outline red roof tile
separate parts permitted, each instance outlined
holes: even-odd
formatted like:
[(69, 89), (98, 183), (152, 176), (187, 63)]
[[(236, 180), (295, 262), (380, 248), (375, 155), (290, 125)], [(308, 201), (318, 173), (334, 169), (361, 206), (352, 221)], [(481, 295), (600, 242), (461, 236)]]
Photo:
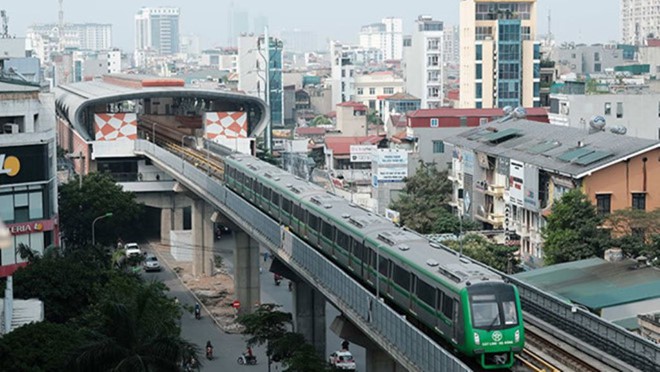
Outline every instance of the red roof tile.
[[(407, 115), (412, 118), (425, 118), (448, 117), (462, 117), (477, 116), (481, 117), (494, 116), (503, 116), (503, 109), (499, 108), (466, 109), (456, 108), (440, 108), (438, 109), (422, 109), (410, 112)], [(536, 108), (526, 108), (527, 114), (529, 116), (547, 116), (547, 110), (544, 108), (534, 107)]]
[(337, 104), (337, 106), (346, 107), (352, 107), (356, 110), (361, 111), (365, 111), (367, 110), (367, 106), (359, 102), (347, 101), (348, 102), (344, 102)]
[(369, 144), (373, 145), (379, 143), (386, 135), (373, 135), (368, 137), (364, 136), (355, 137), (339, 136), (325, 136), (325, 146), (333, 151), (333, 155), (350, 155), (350, 146), (352, 145)]

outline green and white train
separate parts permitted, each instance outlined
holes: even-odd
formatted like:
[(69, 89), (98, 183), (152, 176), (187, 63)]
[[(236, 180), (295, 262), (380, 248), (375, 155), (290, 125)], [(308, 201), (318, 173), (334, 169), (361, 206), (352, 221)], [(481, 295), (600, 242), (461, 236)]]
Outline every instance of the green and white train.
[(475, 358), (484, 369), (510, 368), (514, 362), (514, 354), (521, 352), (524, 345), (524, 332), (520, 302), (516, 287), (503, 281), (498, 274), (473, 263), (447, 248), (432, 242), (412, 231), (398, 227), (385, 218), (366, 211), (337, 196), (328, 193), (320, 187), (298, 178), (274, 166), (250, 156), (234, 154), (225, 158), (225, 181), (227, 186), (277, 221), (286, 226), (353, 276), (407, 313), (430, 332), (441, 337), (463, 354)]

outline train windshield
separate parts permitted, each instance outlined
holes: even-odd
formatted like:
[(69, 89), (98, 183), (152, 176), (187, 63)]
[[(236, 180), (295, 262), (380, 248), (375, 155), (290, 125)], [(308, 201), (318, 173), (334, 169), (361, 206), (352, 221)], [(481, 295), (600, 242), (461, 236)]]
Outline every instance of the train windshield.
[(487, 285), (478, 285), (467, 288), (469, 293), (473, 327), (477, 329), (494, 330), (508, 328), (519, 324), (515, 295), (512, 287), (508, 285), (498, 284), (495, 285), (489, 284)]

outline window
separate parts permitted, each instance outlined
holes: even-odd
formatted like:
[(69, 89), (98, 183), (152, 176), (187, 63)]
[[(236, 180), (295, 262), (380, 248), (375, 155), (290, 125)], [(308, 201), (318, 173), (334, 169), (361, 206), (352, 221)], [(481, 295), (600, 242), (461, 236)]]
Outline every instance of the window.
[(353, 256), (357, 258), (359, 260), (364, 262), (366, 257), (365, 256), (365, 248), (363, 244), (356, 241), (353, 241)]
[(428, 41), (428, 45), (427, 49), (430, 50), (439, 50), (440, 43), (440, 39), (438, 38), (429, 38)]
[(442, 312), (444, 316), (451, 320), (453, 319), (453, 315), (454, 301), (451, 297), (447, 296), (444, 292), (440, 292), (442, 295)]
[(435, 289), (430, 285), (422, 281), (418, 278), (416, 281), (416, 294), (418, 298), (429, 306), (433, 307), (435, 303)]
[[(611, 104), (610, 102), (606, 102), (604, 105), (604, 115), (611, 115)], [(659, 117), (660, 115), (660, 102), (659, 104)]]
[(600, 53), (598, 52), (594, 52), (594, 60), (595, 62), (599, 62), (600, 60)]
[(304, 224), (305, 218), (305, 210), (301, 207), (299, 205), (295, 205), (294, 203), (293, 207), (294, 213), (294, 217), (301, 222), (303, 222)]
[(376, 94), (376, 90), (373, 86), (372, 88), (369, 88), (369, 93), (370, 95), (374, 95)]
[(597, 213), (601, 215), (608, 214), (611, 212), (611, 195), (609, 194), (596, 194)]
[(392, 87), (386, 87), (384, 88), (383, 89), (383, 93), (386, 94), (394, 94), (394, 88)]
[(492, 27), (488, 27), (479, 26), (475, 27), (475, 40), (485, 40), (492, 37), (493, 32)]
[(595, 63), (594, 66), (594, 72), (601, 72), (601, 63)]
[(323, 229), (322, 233), (325, 238), (331, 241), (333, 240), (333, 226), (327, 223), (328, 222), (323, 222), (323, 226), (322, 229)]
[(429, 82), (436, 82), (440, 80), (440, 71), (434, 70), (430, 71), (428, 71), (427, 77)]
[(430, 120), (430, 127), (435, 128), (439, 126), (439, 119), (437, 118), (433, 118), (431, 119)]
[(482, 45), (477, 45), (475, 46), (476, 52), (476, 61), (481, 61), (482, 59)]
[(439, 91), (440, 91), (438, 87), (432, 86), (433, 87), (428, 87), (428, 97), (431, 98), (435, 98), (439, 97)]
[(433, 153), (444, 153), (444, 142), (442, 141), (433, 141)]
[(310, 213), (309, 216), (309, 222), (308, 224), (309, 228), (315, 231), (318, 231), (319, 229), (319, 222), (320, 222), (318, 217)]
[(357, 95), (363, 95), (364, 90), (362, 89), (364, 88), (357, 88)]
[(427, 59), (427, 66), (430, 67), (437, 67), (439, 64), (439, 56), (437, 55), (429, 55)]
[(641, 210), (645, 210), (646, 193), (632, 193), (632, 208), (634, 209)]
[(399, 265), (393, 264), (393, 276), (394, 282), (402, 288), (409, 292), (410, 289), (410, 275), (409, 271), (404, 268), (400, 267)]
[(337, 234), (336, 245), (343, 249), (348, 251), (349, 246), (348, 245), (348, 237), (346, 234), (339, 230), (337, 230)]
[(274, 205), (279, 207), (280, 196), (276, 192), (272, 192), (272, 202)]
[(475, 77), (477, 79), (482, 79), (482, 64), (477, 64), (475, 65), (476, 70)]
[(623, 102), (617, 102), (616, 117), (619, 118), (623, 118)]
[(291, 201), (285, 198), (282, 198), (282, 210), (288, 214), (291, 214)]
[(476, 83), (475, 92), (475, 98), (477, 99), (481, 99), (483, 95), (482, 87), (482, 83)]
[(383, 276), (389, 277), (389, 266), (390, 262), (387, 258), (380, 256), (379, 257), (379, 270), (380, 274), (385, 275)]

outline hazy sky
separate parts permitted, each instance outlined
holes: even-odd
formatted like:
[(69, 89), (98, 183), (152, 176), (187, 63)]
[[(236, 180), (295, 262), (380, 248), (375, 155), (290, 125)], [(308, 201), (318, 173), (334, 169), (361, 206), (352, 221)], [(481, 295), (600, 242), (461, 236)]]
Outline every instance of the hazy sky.
[[(268, 17), (271, 30), (276, 33), (284, 28), (296, 28), (315, 31), (322, 41), (330, 38), (348, 42), (357, 42), (360, 25), (378, 22), (382, 17), (395, 16), (404, 20), (404, 31), (409, 32), (418, 14), (427, 14), (448, 24), (458, 24), (460, 0), (381, 0), (377, 1), (345, 0), (236, 0), (237, 6), (248, 11), (251, 20), (260, 15)], [(186, 34), (192, 33), (200, 36), (203, 48), (226, 44), (229, 0), (64, 0), (65, 22), (112, 23), (114, 44), (123, 49), (132, 50), (134, 46), (134, 15), (141, 6), (176, 6), (181, 8), (181, 31)], [(620, 0), (538, 0), (539, 34), (546, 34), (548, 9), (552, 11), (552, 30), (557, 40), (593, 43), (620, 39), (619, 18)], [(8, 11), (10, 35), (24, 36), (27, 28), (31, 23), (58, 22), (58, 0), (8, 0), (0, 2), (0, 8)]]

